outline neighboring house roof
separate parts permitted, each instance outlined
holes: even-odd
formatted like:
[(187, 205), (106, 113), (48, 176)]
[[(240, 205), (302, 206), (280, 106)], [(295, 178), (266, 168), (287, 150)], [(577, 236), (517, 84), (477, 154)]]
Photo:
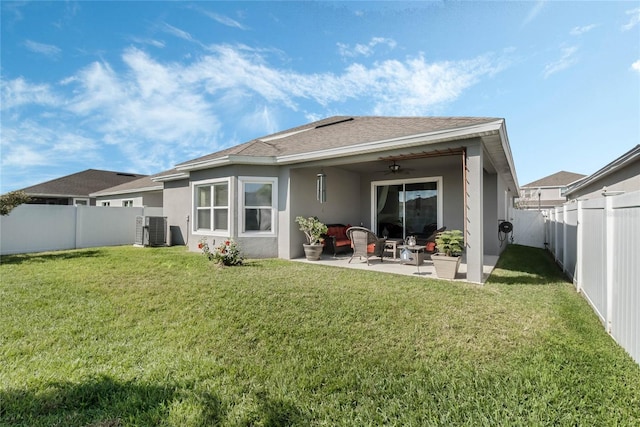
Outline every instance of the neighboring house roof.
[(146, 175), (101, 170), (89, 169), (84, 171), (65, 176), (21, 189), (26, 193), (32, 196), (69, 197), (87, 197), (94, 192), (138, 179)]
[(551, 187), (561, 187), (566, 186), (572, 183), (585, 177), (587, 175), (563, 171), (558, 172), (527, 184), (521, 186), (521, 188), (528, 188)]
[(575, 183), (569, 187), (566, 194), (569, 195), (596, 182), (601, 179), (640, 159), (640, 143), (633, 148), (594, 173)]
[(95, 192), (90, 194), (91, 197), (96, 197), (116, 195), (135, 193), (153, 191), (163, 190), (163, 184), (153, 181), (153, 178), (162, 174), (168, 174), (176, 169), (162, 172), (158, 174), (147, 176), (109, 188)]
[(481, 136), (487, 142), (494, 145), (487, 150), (499, 171), (511, 176), (510, 181), (517, 190), (517, 180), (504, 126), (504, 119), (484, 117), (391, 117), (369, 116), (334, 116), (263, 137), (176, 165), (177, 172), (162, 174), (156, 177), (155, 181), (162, 181), (187, 178), (189, 171), (216, 167), (231, 164), (255, 164), (276, 165), (300, 163), (313, 160), (320, 160), (344, 156), (387, 151), (392, 149), (452, 141)]

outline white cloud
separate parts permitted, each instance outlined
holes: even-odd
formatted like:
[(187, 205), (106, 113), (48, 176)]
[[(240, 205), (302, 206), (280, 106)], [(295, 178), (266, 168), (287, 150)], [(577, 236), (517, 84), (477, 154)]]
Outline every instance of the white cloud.
[(42, 84), (31, 84), (21, 77), (16, 79), (7, 81), (3, 79), (0, 80), (2, 101), (0, 109), (4, 110), (8, 110), (22, 106), (29, 105), (56, 105), (60, 102), (57, 96), (53, 93), (48, 85)]
[(191, 35), (191, 34), (185, 31), (171, 25), (167, 23), (163, 23), (161, 27), (161, 29), (165, 32), (174, 36), (191, 42), (195, 41)]
[(24, 46), (31, 51), (35, 53), (41, 54), (51, 58), (55, 58), (59, 56), (62, 50), (56, 46), (37, 42), (30, 40), (24, 40)]
[(164, 48), (165, 46), (165, 42), (161, 40), (152, 39), (150, 38), (146, 38), (132, 37), (131, 39), (134, 43), (150, 45), (159, 48)]
[(246, 27), (237, 21), (229, 17), (212, 12), (203, 10), (202, 11), (205, 15), (219, 23), (229, 27), (245, 30), (247, 29)]
[(545, 6), (546, 0), (538, 0), (530, 10), (523, 22), (523, 25), (526, 25), (533, 21), (539, 14)]
[(373, 37), (369, 43), (365, 44), (357, 44), (352, 47), (347, 44), (337, 43), (340, 55), (344, 57), (350, 57), (363, 56), (367, 57), (372, 55), (376, 46), (381, 44), (385, 45), (391, 49), (394, 49), (396, 46), (396, 42), (392, 39), (380, 37)]
[(573, 65), (577, 62), (576, 54), (578, 49), (575, 45), (570, 47), (566, 47), (562, 49), (562, 57), (558, 60), (550, 63), (546, 65), (543, 74), (545, 78), (547, 78), (554, 74), (558, 72), (566, 69)]
[[(65, 99), (54, 95), (50, 86), (29, 84), (22, 79), (2, 82), (3, 110), (33, 104), (44, 110), (38, 124), (3, 118), (3, 164), (16, 168), (20, 164), (52, 165), (82, 158), (93, 164), (99, 163), (106, 150), (118, 149), (129, 162), (128, 169), (150, 173), (169, 168), (176, 164), (244, 140), (236, 134), (226, 135), (221, 123), (230, 120), (243, 131), (257, 136), (279, 131), (278, 117), (283, 110), (300, 111), (308, 117), (317, 117), (313, 110), (340, 111), (348, 101), (366, 101), (369, 109), (361, 114), (422, 115), (432, 113), (443, 105), (456, 99), (467, 89), (482, 79), (490, 77), (506, 66), (498, 58), (488, 55), (461, 61), (428, 62), (423, 56), (379, 62), (369, 65), (351, 63), (340, 72), (307, 74), (273, 66), (269, 61), (270, 55), (278, 56), (278, 52), (259, 51), (242, 46), (212, 46), (208, 53), (186, 63), (159, 61), (140, 49), (130, 48), (122, 53), (122, 70), (106, 62), (94, 62), (58, 83), (70, 94)], [(372, 39), (372, 43), (388, 43), (384, 41)]]
[(581, 26), (577, 26), (573, 28), (570, 32), (571, 35), (575, 36), (579, 36), (588, 32), (598, 27), (598, 25), (596, 24), (589, 24), (591, 25)]
[(636, 25), (640, 24), (640, 8), (635, 8), (637, 9), (633, 9), (626, 11), (626, 14), (630, 16), (629, 21), (621, 27), (623, 31), (627, 31), (633, 29)]
[(89, 162), (94, 161), (98, 158), (97, 153), (99, 146), (93, 139), (68, 131), (62, 124), (48, 123), (44, 124), (30, 120), (26, 120), (3, 127), (2, 150), (2, 168), (19, 169), (32, 167), (46, 166), (50, 167), (72, 161), (82, 161)]
[(631, 65), (632, 70), (636, 71), (640, 73), (640, 59), (636, 61)]

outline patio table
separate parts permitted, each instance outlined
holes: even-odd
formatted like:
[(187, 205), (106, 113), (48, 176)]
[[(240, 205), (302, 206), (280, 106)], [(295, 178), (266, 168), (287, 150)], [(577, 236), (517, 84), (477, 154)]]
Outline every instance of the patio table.
[(420, 245), (399, 245), (398, 247), (401, 251), (406, 248), (407, 249), (411, 251), (414, 256), (413, 259), (415, 260), (415, 264), (417, 268), (417, 273), (420, 274), (420, 270), (419, 268), (421, 261), (421, 252), (423, 253), (426, 248), (426, 246)]

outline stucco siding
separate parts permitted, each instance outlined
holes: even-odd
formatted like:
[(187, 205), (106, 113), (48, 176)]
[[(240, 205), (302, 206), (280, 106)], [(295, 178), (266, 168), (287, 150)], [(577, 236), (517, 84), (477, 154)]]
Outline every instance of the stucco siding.
[(484, 172), (483, 182), (484, 186), (483, 193), (484, 219), (484, 253), (488, 255), (499, 255), (499, 242), (497, 237), (498, 221), (498, 188), (497, 175)]
[(169, 229), (169, 244), (174, 245), (183, 245), (193, 243), (189, 241), (188, 224), (190, 224), (191, 216), (189, 182), (187, 179), (176, 181), (169, 181), (164, 183), (163, 198), (164, 202), (163, 213), (167, 218), (167, 222)]
[(603, 177), (592, 183), (571, 193), (569, 199), (590, 199), (602, 197), (603, 188), (606, 186), (608, 192), (616, 191), (632, 192), (640, 190), (640, 159), (621, 169)]

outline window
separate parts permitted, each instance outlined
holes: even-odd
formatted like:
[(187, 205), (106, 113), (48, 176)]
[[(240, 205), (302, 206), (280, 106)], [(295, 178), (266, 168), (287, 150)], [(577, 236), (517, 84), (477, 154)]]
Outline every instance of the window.
[(101, 202), (101, 206), (104, 207), (109, 207), (110, 205), (110, 201), (103, 201), (105, 202)]
[(123, 200), (122, 202), (122, 206), (125, 207), (133, 207), (133, 200)]
[(210, 232), (228, 235), (229, 229), (229, 181), (225, 179), (194, 185), (194, 231)]
[(89, 199), (75, 198), (73, 200), (74, 205), (77, 206), (88, 206), (89, 204)]
[(414, 235), (422, 237), (427, 237), (434, 231), (442, 225), (442, 179), (438, 177), (430, 178), (376, 182), (372, 183), (374, 201), (374, 217), (378, 235), (404, 239), (407, 235)]
[(241, 229), (239, 234), (263, 234), (274, 235), (276, 232), (275, 226), (276, 222), (277, 190), (277, 178), (240, 177), (240, 198), (239, 221)]

